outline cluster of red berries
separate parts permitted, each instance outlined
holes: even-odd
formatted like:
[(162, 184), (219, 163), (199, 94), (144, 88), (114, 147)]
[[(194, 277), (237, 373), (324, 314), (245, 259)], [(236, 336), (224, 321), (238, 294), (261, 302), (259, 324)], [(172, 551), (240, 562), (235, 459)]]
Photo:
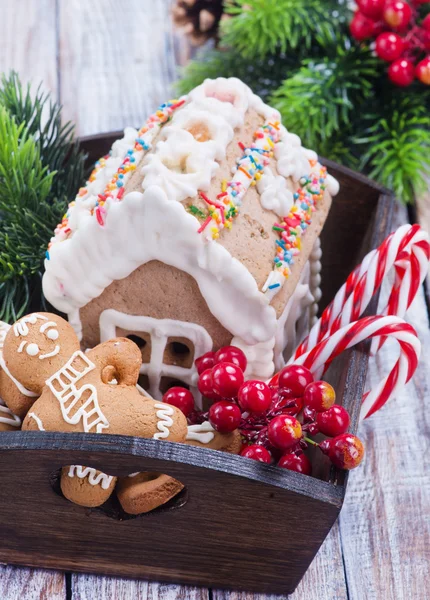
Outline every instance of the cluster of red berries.
[(375, 50), (378, 57), (385, 61), (391, 63), (388, 69), (388, 75), (391, 81), (397, 85), (403, 87), (409, 86), (416, 78), (426, 85), (430, 85), (430, 13), (423, 17), (421, 15), (421, 6), (430, 2), (430, 0), (413, 0), (409, 2), (402, 0), (357, 0), (358, 9), (350, 24), (351, 35), (358, 41), (376, 38)]
[[(207, 413), (195, 410), (193, 394), (188, 390), (180, 387), (171, 388), (163, 397), (163, 401), (176, 406), (188, 417), (189, 423), (194, 424), (209, 420), (214, 429), (224, 434), (239, 429), (245, 442), (240, 455), (269, 464), (275, 463), (280, 467), (310, 475), (312, 470), (311, 463), (304, 451), (310, 444), (316, 446), (327, 455), (336, 467), (351, 470), (361, 462), (364, 452), (363, 446), (359, 438), (347, 432), (350, 422), (349, 414), (343, 407), (335, 404), (336, 395), (332, 386), (325, 381), (315, 381), (310, 371), (300, 365), (291, 365), (284, 368), (267, 383), (256, 380), (245, 381), (244, 372), (248, 363), (244, 353), (237, 347), (227, 346), (215, 353), (209, 352), (194, 361), (199, 375), (198, 388), (203, 396), (213, 402)], [(318, 443), (309, 437), (322, 434), (330, 438)]]

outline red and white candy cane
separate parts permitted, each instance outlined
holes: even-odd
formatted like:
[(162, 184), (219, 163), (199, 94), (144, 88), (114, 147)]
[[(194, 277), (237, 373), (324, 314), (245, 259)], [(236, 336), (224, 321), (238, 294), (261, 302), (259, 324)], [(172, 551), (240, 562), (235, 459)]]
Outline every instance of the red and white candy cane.
[(417, 367), (421, 349), (421, 345), (414, 328), (399, 317), (393, 316), (374, 316), (360, 319), (341, 328), (315, 345), (312, 349), (289, 361), (291, 363), (303, 365), (310, 369), (315, 378), (319, 378), (328, 367), (333, 359), (345, 350), (365, 340), (389, 337), (397, 340), (400, 347), (400, 355), (390, 373), (372, 390), (364, 395), (360, 418), (367, 418), (381, 408), (386, 402), (390, 395), (409, 381)]
[[(350, 275), (329, 306), (324, 310), (323, 314), (297, 349), (293, 357), (297, 358), (344, 326), (357, 320), (364, 312), (373, 296), (379, 288), (391, 269), (394, 268), (395, 277), (390, 291), (388, 303), (380, 314), (403, 317), (413, 300), (428, 271), (430, 254), (430, 243), (428, 234), (417, 225), (404, 225), (388, 236), (380, 246), (366, 255), (363, 261)], [(373, 347), (375, 351), (383, 344), (382, 336)]]

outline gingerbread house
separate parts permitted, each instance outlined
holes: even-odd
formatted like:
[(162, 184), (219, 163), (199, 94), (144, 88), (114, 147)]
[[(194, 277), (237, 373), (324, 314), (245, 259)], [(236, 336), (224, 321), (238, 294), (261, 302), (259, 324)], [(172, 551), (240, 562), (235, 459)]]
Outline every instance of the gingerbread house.
[(237, 78), (207, 80), (187, 96), (162, 105), (140, 130), (126, 129), (123, 138), (114, 143), (109, 154), (98, 161), (88, 183), (81, 189), (52, 238), (47, 254), (43, 283), (44, 295), (55, 308), (67, 314), (85, 349), (113, 337), (123, 335), (137, 342), (142, 352), (141, 384), (157, 399), (172, 385), (180, 383), (195, 389), (197, 378), (193, 360), (203, 353), (231, 343), (242, 348), (248, 359), (247, 376), (264, 379), (280, 368), (315, 316), (319, 292), (321, 257), (319, 234), (339, 185), (319, 163), (316, 153), (302, 147), (300, 139), (281, 124), (279, 113), (267, 105)]

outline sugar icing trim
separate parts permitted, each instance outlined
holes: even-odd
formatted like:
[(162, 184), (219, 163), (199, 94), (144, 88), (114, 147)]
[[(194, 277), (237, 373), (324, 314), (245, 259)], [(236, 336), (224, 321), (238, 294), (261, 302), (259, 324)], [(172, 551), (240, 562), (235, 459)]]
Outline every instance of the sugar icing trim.
[(215, 431), (211, 424), (207, 421), (200, 424), (193, 425), (189, 425), (187, 434), (186, 439), (189, 440), (197, 441), (204, 444), (208, 444), (214, 439), (215, 435)]
[[(95, 366), (83, 352), (77, 350), (64, 366), (46, 381), (46, 384), (60, 404), (61, 411), (64, 421), (69, 424), (76, 425), (82, 420), (85, 433), (89, 433), (95, 426), (97, 434), (109, 427), (109, 423), (100, 408), (97, 396), (97, 390), (95, 386), (90, 384), (85, 384), (78, 388), (76, 384), (80, 381), (90, 372), (95, 369)], [(89, 392), (89, 396), (85, 402), (76, 410), (76, 405), (80, 403), (80, 399), (85, 392)]]
[(37, 397), (38, 394), (25, 388), (16, 378), (12, 375), (7, 367), (1, 351), (0, 352), (0, 368), (2, 368), (6, 375), (10, 378), (21, 393), (22, 394), (28, 397)]
[(290, 274), (295, 257), (301, 252), (302, 238), (311, 223), (313, 214), (316, 210), (318, 204), (323, 198), (326, 185), (327, 169), (311, 158), (310, 163), (310, 174), (300, 179), (300, 186), (294, 196), (295, 202), (287, 215), (274, 225), (273, 230), (278, 233), (280, 239), (276, 242), (277, 246), (276, 255), (274, 261), (274, 269), (269, 275), (261, 290), (271, 299), (277, 294)]
[(0, 397), (0, 422), (11, 426), (19, 428), (21, 425), (21, 419), (16, 415), (5, 405), (4, 401)]
[(173, 424), (173, 420), (171, 417), (174, 413), (174, 409), (170, 406), (164, 403), (157, 403), (153, 406), (157, 409), (156, 415), (159, 420), (157, 424), (159, 431), (153, 435), (153, 438), (158, 440), (167, 438), (170, 433), (170, 428)]
[[(100, 225), (104, 225), (105, 206), (106, 202), (112, 200), (121, 200), (124, 192), (124, 187), (133, 172), (139, 165), (147, 152), (151, 149), (153, 141), (162, 126), (169, 121), (174, 111), (185, 103), (186, 97), (177, 100), (173, 100), (163, 104), (147, 120), (144, 125), (137, 133), (131, 127), (124, 131), (125, 151), (122, 143), (115, 142), (112, 148), (112, 152), (118, 151), (122, 158), (120, 163), (108, 154), (97, 161), (86, 185), (80, 189), (76, 198), (70, 205), (60, 224), (56, 228), (54, 237), (51, 241), (50, 248), (54, 242), (62, 241), (72, 234), (74, 229), (71, 217), (80, 207), (85, 208), (90, 215), (94, 215)], [(97, 180), (102, 172), (109, 177), (105, 184), (103, 191), (93, 185)], [(135, 135), (134, 144), (127, 148), (130, 135)], [(113, 164), (117, 167), (112, 175), (107, 168)], [(46, 257), (49, 261), (49, 248)]]
[[(99, 315), (100, 341), (102, 342), (118, 337), (117, 328), (138, 332), (142, 331), (151, 336), (151, 352), (148, 362), (143, 362), (140, 368), (140, 374), (148, 376), (150, 396), (159, 397), (161, 378), (166, 377), (177, 379), (190, 386), (197, 404), (200, 405), (200, 395), (197, 388), (198, 375), (193, 367), (189, 368), (176, 365), (166, 364), (163, 359), (168, 340), (172, 337), (187, 338), (193, 344), (195, 356), (200, 356), (213, 348), (213, 340), (207, 331), (199, 325), (170, 319), (157, 319), (145, 316), (131, 315), (112, 309), (106, 309)], [(141, 388), (143, 395), (149, 394)]]
[(96, 469), (91, 468), (78, 465), (71, 465), (68, 472), (68, 476), (72, 478), (76, 476), (81, 479), (88, 477), (88, 481), (90, 485), (95, 486), (100, 485), (102, 489), (107, 490), (111, 484), (113, 480), (113, 476), (109, 476), (101, 472), (97, 473)]
[(28, 413), (28, 417), (33, 419), (36, 423), (38, 427), (39, 431), (46, 431), (43, 425), (43, 423), (41, 419), (33, 412), (29, 412), (31, 413)]
[(280, 138), (280, 129), (279, 115), (276, 111), (255, 133), (253, 143), (247, 148), (241, 143), (239, 144), (243, 154), (237, 161), (237, 167), (231, 181), (225, 183), (222, 190), (217, 196), (215, 201), (208, 198), (203, 192), (199, 193), (208, 206), (209, 215), (199, 229), (199, 233), (205, 232), (207, 236), (217, 239), (220, 231), (225, 227), (231, 228), (233, 218), (237, 216), (244, 197), (250, 186), (254, 185), (262, 176), (264, 169), (269, 164), (269, 160), (273, 155), (273, 149)]

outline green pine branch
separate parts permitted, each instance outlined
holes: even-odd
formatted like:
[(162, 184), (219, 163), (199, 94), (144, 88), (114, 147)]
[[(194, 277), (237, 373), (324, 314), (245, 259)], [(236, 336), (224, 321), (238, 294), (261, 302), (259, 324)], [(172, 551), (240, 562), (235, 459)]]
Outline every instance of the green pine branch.
[(341, 38), (336, 45), (330, 48), (327, 56), (320, 58), (311, 58), (304, 60), (300, 69), (285, 81), (273, 94), (270, 101), (281, 113), (285, 126), (299, 135), (305, 144), (318, 150), (334, 135), (348, 128), (356, 112), (372, 97), (374, 86), (380, 75), (381, 68), (379, 62), (366, 47), (351, 45), (349, 38)]
[(232, 17), (222, 22), (221, 34), (222, 43), (234, 48), (245, 57), (253, 60), (257, 57), (263, 58), (278, 51), (284, 53), (291, 50), (310, 48), (313, 42), (318, 39), (321, 44), (327, 43), (334, 38), (340, 27), (349, 21), (351, 13), (346, 0), (272, 0), (237, 0), (226, 5), (226, 12)]
[(12, 73), (9, 77), (2, 76), (0, 87), (0, 320), (12, 321), (29, 310), (43, 307), (43, 298), (41, 294), (41, 277), (46, 249), (55, 227), (60, 222), (69, 201), (73, 199), (77, 189), (84, 179), (84, 169), (85, 155), (79, 151), (73, 137), (73, 127), (69, 124), (61, 125), (61, 107), (49, 101), (49, 97), (38, 89), (33, 95), (29, 86), (24, 90), (16, 74)]
[(404, 202), (412, 202), (415, 195), (425, 192), (427, 186), (425, 178), (430, 176), (430, 118), (429, 113), (430, 93), (417, 86), (416, 91), (405, 91), (392, 88), (389, 93), (382, 94), (372, 110), (367, 110), (360, 120), (362, 128), (352, 140), (362, 151), (360, 167), (368, 172), (369, 176), (394, 191), (398, 199)]

